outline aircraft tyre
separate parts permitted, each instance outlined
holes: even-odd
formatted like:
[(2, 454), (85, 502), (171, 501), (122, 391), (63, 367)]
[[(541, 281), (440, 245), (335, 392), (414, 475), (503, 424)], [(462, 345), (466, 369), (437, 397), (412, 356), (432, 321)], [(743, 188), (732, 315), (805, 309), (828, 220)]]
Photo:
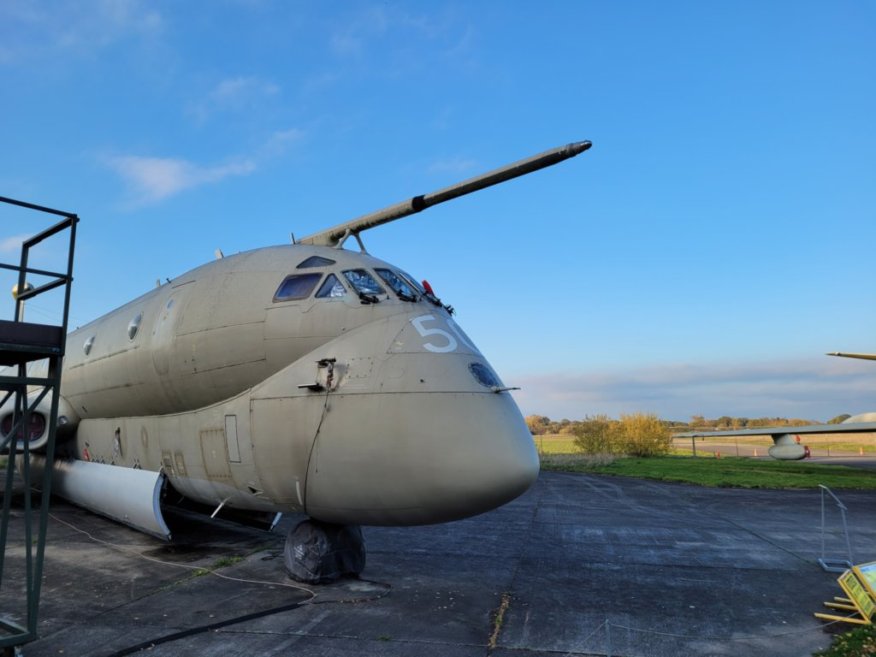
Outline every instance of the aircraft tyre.
[(306, 519), (290, 529), (287, 535), (284, 550), (284, 562), (288, 575), (296, 581), (312, 584), (330, 583), (342, 577), (357, 577), (365, 567), (366, 556), (364, 540), (361, 529), (358, 525), (339, 525), (322, 522), (314, 519)]

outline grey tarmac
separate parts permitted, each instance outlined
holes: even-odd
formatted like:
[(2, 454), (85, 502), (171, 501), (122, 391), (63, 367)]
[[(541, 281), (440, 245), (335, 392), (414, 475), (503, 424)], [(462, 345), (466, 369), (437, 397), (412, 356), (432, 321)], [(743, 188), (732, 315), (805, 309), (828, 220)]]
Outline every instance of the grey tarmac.
[[(40, 618), (40, 639), (22, 649), (25, 657), (112, 656), (155, 643), (148, 651), (127, 654), (212, 656), (295, 655), (542, 657), (562, 655), (662, 656), (695, 655), (802, 656), (829, 645), (831, 630), (811, 615), (839, 592), (835, 574), (824, 572), (816, 562), (821, 552), (819, 491), (762, 491), (718, 489), (580, 474), (542, 473), (536, 485), (518, 500), (482, 516), (443, 525), (403, 528), (364, 528), (369, 560), (362, 578), (303, 590), (291, 587), (282, 570), (283, 536), (295, 518), (285, 518), (274, 534), (182, 513), (170, 517), (176, 543), (169, 545), (59, 501), (53, 503)], [(855, 561), (876, 561), (876, 492), (839, 492), (848, 510)], [(16, 510), (0, 601), (0, 615), (16, 607), (16, 579), (24, 568), (14, 541), (21, 541), (22, 525)], [(839, 515), (829, 507), (826, 549), (828, 557), (844, 557)], [(216, 567), (213, 575), (192, 569)]]

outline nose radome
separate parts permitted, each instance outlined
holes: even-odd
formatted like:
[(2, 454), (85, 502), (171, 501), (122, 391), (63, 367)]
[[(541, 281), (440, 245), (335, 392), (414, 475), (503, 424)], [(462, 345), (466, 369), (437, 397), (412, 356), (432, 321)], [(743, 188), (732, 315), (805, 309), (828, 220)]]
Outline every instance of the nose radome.
[[(328, 414), (312, 456), (307, 481), (306, 510), (309, 515), (328, 522), (382, 525), (417, 525), (456, 520), (489, 511), (518, 497), (535, 482), (540, 467), (534, 443), (519, 411), (508, 393), (432, 393), (409, 396), (403, 400), (387, 395), (353, 395), (335, 399), (333, 411)], [(331, 420), (346, 417), (358, 417), (356, 426), (344, 426)]]
[(456, 488), (448, 498), (447, 513), (453, 513), (451, 498), (461, 511), (464, 506), (466, 517), (494, 509), (516, 498), (528, 490), (534, 484), (539, 472), (539, 462), (534, 443), (525, 423), (507, 422), (512, 418), (500, 417), (486, 422), (481, 421), (480, 430), (469, 438), (468, 460), (446, 465), (455, 475)]

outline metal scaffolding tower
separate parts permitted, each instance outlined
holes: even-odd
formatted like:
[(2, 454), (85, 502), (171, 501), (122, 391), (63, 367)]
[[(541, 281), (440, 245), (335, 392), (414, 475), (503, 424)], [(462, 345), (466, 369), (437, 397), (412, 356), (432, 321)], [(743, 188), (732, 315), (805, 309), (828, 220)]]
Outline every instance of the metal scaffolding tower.
[[(0, 588), (4, 580), (11, 517), (21, 518), (24, 557), (23, 610), (8, 617), (6, 609), (0, 609), (0, 652), (13, 655), (14, 648), (37, 638), (37, 622), (49, 507), (51, 477), (54, 454), (62, 365), (65, 348), (73, 268), (76, 228), (79, 218), (73, 214), (0, 196), (1, 203), (62, 217), (61, 221), (23, 242), (18, 265), (0, 263), (0, 269), (17, 272), (17, 284), (13, 289), (15, 304), (13, 320), (0, 320), (0, 367), (0, 405), (0, 453), (6, 454), (5, 477), (0, 524)], [(60, 326), (24, 322), (24, 301), (62, 287), (63, 303)], [(29, 266), (31, 250), (40, 243), (66, 231), (68, 236), (66, 269), (60, 273)], [(33, 482), (31, 476), (31, 441), (45, 438), (45, 445), (39, 449), (46, 462), (42, 482)], [(23, 511), (13, 508), (13, 483), (17, 468), (21, 478), (23, 494)], [(16, 542), (16, 559), (19, 548)]]

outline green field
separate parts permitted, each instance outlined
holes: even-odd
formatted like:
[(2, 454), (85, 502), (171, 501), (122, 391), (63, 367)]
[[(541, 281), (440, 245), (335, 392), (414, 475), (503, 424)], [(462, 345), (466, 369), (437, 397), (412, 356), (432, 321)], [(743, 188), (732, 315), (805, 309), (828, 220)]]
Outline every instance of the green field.
[[(708, 456), (701, 458), (690, 458), (690, 452), (682, 444), (673, 449), (671, 456), (648, 458), (628, 458), (584, 455), (574, 444), (574, 436), (562, 435), (547, 435), (533, 437), (544, 470), (627, 476), (716, 487), (766, 488), (774, 489), (793, 488), (817, 488), (819, 484), (838, 489), (876, 489), (876, 471), (835, 465), (822, 465), (804, 461), (782, 461), (727, 457), (719, 459)], [(831, 444), (831, 449), (840, 449), (839, 444)], [(869, 451), (865, 445), (865, 453)]]
[[(846, 436), (844, 440), (831, 440), (813, 437), (803, 441), (814, 450), (830, 450), (853, 452), (876, 453), (876, 444), (870, 436), (856, 440)], [(533, 439), (540, 454), (573, 454), (581, 452), (575, 444), (573, 435), (548, 434), (541, 436), (534, 436)], [(773, 445), (772, 439), (768, 436), (751, 436), (737, 438), (733, 437), (706, 439), (697, 439), (697, 446), (716, 444), (727, 445), (754, 446), (767, 448)], [(691, 439), (675, 439), (672, 447), (680, 453), (691, 453)]]
[(542, 469), (547, 470), (626, 476), (666, 481), (690, 483), (703, 486), (782, 489), (817, 488), (820, 483), (833, 489), (861, 489), (876, 490), (876, 471), (833, 465), (821, 465), (798, 461), (757, 460), (748, 458), (727, 458), (717, 459), (676, 456), (645, 458), (592, 458), (582, 455), (544, 455), (542, 459)]
[(532, 436), (539, 454), (570, 454), (581, 453), (574, 442), (575, 438), (573, 435), (564, 435), (551, 434), (542, 436)]

